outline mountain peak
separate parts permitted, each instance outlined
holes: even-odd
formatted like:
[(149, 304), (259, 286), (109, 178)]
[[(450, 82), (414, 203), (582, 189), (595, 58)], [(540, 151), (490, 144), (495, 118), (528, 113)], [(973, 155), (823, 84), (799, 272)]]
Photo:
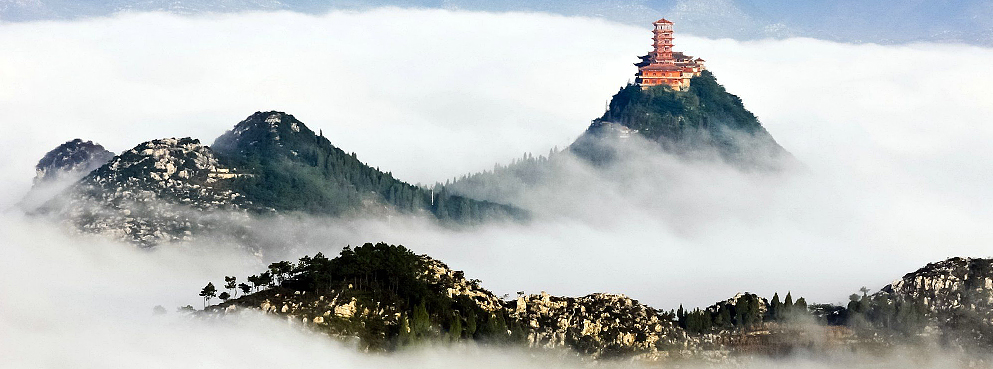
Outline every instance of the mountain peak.
[(781, 159), (791, 160), (792, 156), (776, 142), (754, 114), (746, 109), (741, 98), (728, 92), (716, 79), (710, 71), (702, 70), (685, 89), (676, 90), (665, 85), (649, 86), (628, 85), (613, 96), (604, 115), (594, 120), (588, 130), (571, 147), (572, 151), (595, 162), (610, 162), (616, 154), (611, 146), (604, 143), (614, 140), (626, 138), (636, 134), (648, 140), (658, 142), (663, 148), (672, 153), (697, 155), (701, 153), (708, 154), (712, 151), (728, 162), (747, 166), (778, 167)]
[(36, 176), (33, 181), (35, 185), (68, 177), (72, 177), (77, 180), (91, 171), (99, 167), (114, 157), (113, 153), (107, 150), (102, 146), (91, 141), (83, 141), (80, 137), (62, 144), (45, 154), (43, 158), (36, 164)]
[(314, 143), (317, 135), (293, 115), (278, 111), (260, 111), (254, 113), (237, 124), (230, 130), (216, 139), (211, 147), (219, 153), (236, 154), (244, 154), (250, 152), (265, 152), (292, 147), (303, 145), (308, 146)]

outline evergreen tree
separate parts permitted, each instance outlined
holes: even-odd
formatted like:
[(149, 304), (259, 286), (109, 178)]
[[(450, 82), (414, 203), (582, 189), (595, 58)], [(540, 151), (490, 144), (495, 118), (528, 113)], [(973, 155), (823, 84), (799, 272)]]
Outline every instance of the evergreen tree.
[(720, 328), (726, 328), (731, 326), (732, 322), (730, 308), (725, 304), (721, 304), (716, 315), (714, 325)]
[(788, 293), (785, 298), (783, 305), (783, 316), (790, 316), (792, 313), (792, 309), (793, 311), (794, 304), (793, 300), (791, 296), (791, 292), (788, 292)]
[(257, 292), (260, 286), (262, 285), (260, 277), (257, 275), (252, 275), (248, 277), (247, 276), (247, 281), (252, 284), (253, 289)]
[(771, 302), (770, 302), (768, 314), (771, 319), (769, 320), (780, 321), (782, 318), (782, 303), (777, 293), (775, 293)]
[(237, 294), (237, 286), (236, 277), (234, 276), (226, 276), (224, 277), (225, 283), (224, 288), (228, 290), (233, 292), (233, 294), (230, 294), (236, 296)]
[(412, 335), (417, 338), (422, 338), (428, 334), (431, 326), (430, 317), (427, 311), (425, 303), (422, 302), (416, 306), (413, 312), (411, 326)]
[(807, 303), (803, 297), (799, 297), (801, 298), (797, 299), (794, 305), (793, 309), (795, 312), (795, 314), (801, 314), (806, 315), (808, 312), (808, 308)]
[(465, 332), (468, 337), (472, 337), (476, 334), (477, 330), (477, 323), (478, 317), (474, 311), (470, 310), (467, 317), (465, 329)]
[(272, 276), (276, 286), (278, 286), (289, 277), (294, 268), (293, 264), (288, 261), (280, 261), (269, 265), (269, 270)]
[(264, 272), (260, 274), (258, 279), (259, 285), (265, 288), (269, 287), (273, 285), (273, 277), (271, 273), (269, 272)]
[(414, 336), (408, 317), (406, 313), (402, 313), (399, 319), (400, 323), (400, 326), (397, 339), (400, 346), (405, 346), (409, 345), (413, 342)]
[(210, 281), (201, 291), (199, 295), (204, 298), (204, 309), (208, 304), (210, 299), (216, 297), (216, 288)]
[(449, 329), (449, 336), (452, 341), (457, 341), (461, 339), (462, 332), (463, 330), (461, 320), (461, 316), (460, 318), (457, 314), (453, 314)]
[(221, 300), (225, 302), (229, 299), (231, 298), (231, 294), (230, 294), (227, 292), (221, 292), (217, 297), (221, 299)]

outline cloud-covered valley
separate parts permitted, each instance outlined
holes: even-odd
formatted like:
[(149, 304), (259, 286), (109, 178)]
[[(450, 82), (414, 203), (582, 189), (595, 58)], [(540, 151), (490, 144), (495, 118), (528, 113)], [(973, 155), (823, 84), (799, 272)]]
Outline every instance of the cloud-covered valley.
[[(244, 333), (262, 328), (301, 346), (277, 346), (263, 361), (275, 362), (302, 353), (309, 359), (366, 361), (376, 368), (386, 363), (348, 355), (342, 348), (270, 321), (250, 319), (199, 325), (176, 318), (151, 318), (151, 306), (197, 305), (196, 291), (207, 281), (259, 272), (267, 262), (321, 251), (331, 255), (344, 245), (380, 241), (402, 244), (442, 260), (500, 294), (520, 291), (578, 295), (601, 291), (623, 293), (660, 308), (706, 305), (746, 290), (764, 295), (790, 290), (812, 302), (837, 302), (864, 285), (874, 289), (931, 261), (951, 256), (990, 256), (993, 214), (993, 141), (992, 50), (964, 45), (916, 44), (899, 46), (851, 45), (808, 39), (746, 42), (704, 39), (677, 33), (676, 48), (706, 59), (709, 70), (759, 118), (777, 141), (803, 163), (803, 168), (770, 174), (749, 172), (710, 162), (688, 161), (657, 152), (611, 176), (579, 167), (572, 183), (524, 198), (539, 216), (529, 224), (494, 224), (466, 230), (443, 229), (419, 219), (339, 220), (296, 218), (257, 221), (275, 246), (259, 257), (231, 244), (204, 242), (143, 251), (97, 238), (66, 236), (55, 226), (8, 212), (0, 217), (0, 356), (26, 360), (22, 366), (65, 366), (56, 361), (41, 362), (3, 350), (38, 349), (50, 342), (94, 348), (51, 359), (100, 354), (99, 339), (122, 351), (217, 333), (201, 347), (183, 341), (163, 349), (189, 354), (232, 356), (250, 344)], [(279, 110), (291, 113), (349, 153), (410, 183), (432, 183), (491, 168), (531, 151), (536, 155), (570, 144), (603, 109), (606, 100), (633, 76), (635, 58), (648, 50), (651, 36), (646, 29), (588, 19), (524, 13), (495, 14), (424, 10), (384, 9), (363, 12), (337, 12), (322, 16), (276, 13), (186, 17), (163, 14), (136, 14), (76, 21), (0, 24), (0, 111), (4, 112), (0, 142), (0, 207), (11, 208), (30, 187), (34, 164), (46, 151), (74, 137), (97, 141), (116, 153), (153, 138), (193, 136), (207, 143), (254, 111)], [(107, 327), (108, 333), (91, 342), (94, 327)], [(123, 366), (141, 356), (124, 356), (116, 366)]]

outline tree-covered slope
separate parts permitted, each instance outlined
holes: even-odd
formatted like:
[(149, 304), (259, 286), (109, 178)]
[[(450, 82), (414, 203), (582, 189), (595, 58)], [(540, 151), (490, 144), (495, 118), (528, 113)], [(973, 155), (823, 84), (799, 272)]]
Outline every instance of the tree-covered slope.
[(617, 151), (610, 146), (615, 140), (634, 134), (659, 143), (669, 151), (684, 154), (705, 153), (712, 150), (730, 163), (747, 165), (756, 164), (765, 165), (790, 155), (771, 137), (754, 114), (747, 110), (739, 97), (727, 92), (710, 71), (703, 71), (701, 75), (692, 79), (690, 88), (685, 91), (675, 91), (666, 86), (655, 86), (644, 90), (639, 85), (627, 85), (614, 95), (605, 113), (599, 118), (595, 119), (587, 131), (570, 147), (574, 152), (595, 162), (611, 161)]
[(360, 212), (389, 212), (412, 213), (426, 212), (442, 220), (463, 223), (476, 223), (492, 217), (524, 218), (526, 214), (512, 207), (450, 194), (444, 191), (436, 192), (400, 181), (391, 174), (362, 163), (354, 153), (349, 154), (332, 145), (328, 139), (312, 131), (291, 115), (279, 112), (257, 112), (215, 140), (212, 148), (223, 161), (244, 175), (234, 180), (232, 186), (257, 205), (279, 211), (300, 211), (308, 213), (339, 216)]
[[(237, 276), (225, 277), (224, 293), (210, 282), (201, 292), (207, 313), (230, 313), (248, 309), (279, 316), (339, 338), (359, 338), (366, 349), (392, 350), (421, 341), (444, 342), (476, 340), (540, 348), (569, 349), (594, 359), (627, 358), (658, 360), (681, 358), (726, 360), (743, 354), (782, 356), (800, 352), (813, 353), (898, 350), (902, 347), (930, 347), (938, 337), (947, 347), (986, 354), (993, 345), (986, 336), (961, 333), (988, 331), (991, 324), (987, 300), (993, 285), (989, 259), (954, 259), (929, 265), (873, 295), (853, 295), (847, 306), (806, 303), (806, 299), (789, 292), (766, 298), (746, 292), (704, 308), (660, 310), (623, 295), (596, 293), (576, 298), (519, 292), (515, 299), (495, 296), (477, 281), (427, 255), (418, 255), (403, 246), (380, 243), (344, 248), (338, 256), (330, 259), (321, 254), (302, 257), (299, 262), (281, 261), (270, 264), (268, 270), (248, 277), (239, 285)], [(948, 320), (950, 308), (957, 315), (969, 315), (970, 320)], [(215, 296), (223, 299), (219, 305), (208, 305)], [(972, 299), (958, 298), (971, 293)]]

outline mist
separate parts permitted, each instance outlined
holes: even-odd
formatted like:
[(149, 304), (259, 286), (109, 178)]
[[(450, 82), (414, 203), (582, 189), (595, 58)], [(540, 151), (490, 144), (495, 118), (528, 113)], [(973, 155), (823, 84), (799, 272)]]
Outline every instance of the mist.
[[(236, 353), (262, 340), (278, 341), (269, 353), (250, 349), (270, 363), (330, 361), (385, 367), (392, 359), (354, 357), (349, 348), (256, 316), (206, 323), (150, 315), (152, 306), (200, 305), (195, 293), (208, 281), (257, 273), (269, 262), (321, 252), (333, 256), (342, 246), (381, 241), (399, 244), (441, 260), (499, 294), (519, 291), (574, 295), (602, 292), (623, 293), (656, 307), (705, 306), (745, 290), (765, 296), (789, 291), (812, 302), (839, 302), (863, 285), (875, 289), (929, 262), (952, 256), (990, 256), (992, 210), (993, 102), (992, 49), (953, 44), (853, 45), (809, 39), (752, 41), (712, 40), (680, 34), (677, 27), (676, 49), (706, 59), (709, 70), (757, 116), (772, 134), (804, 167), (770, 175), (744, 171), (712, 161), (691, 161), (654, 151), (605, 175), (577, 164), (573, 183), (522, 197), (523, 206), (539, 211), (529, 224), (492, 224), (470, 229), (447, 229), (418, 218), (328, 220), (294, 216), (252, 220), (267, 244), (260, 254), (224, 241), (169, 245), (150, 252), (96, 237), (67, 236), (59, 226), (8, 211), (0, 215), (0, 357), (13, 357), (12, 366), (120, 366), (181, 353), (178, 363), (161, 359), (162, 367), (222, 365), (194, 358), (226, 353), (224, 364), (242, 361)], [(4, 111), (0, 141), (0, 208), (10, 208), (30, 189), (33, 166), (48, 150), (75, 137), (92, 140), (118, 153), (152, 138), (193, 136), (207, 143), (255, 111), (283, 110), (366, 162), (411, 183), (434, 183), (571, 143), (603, 109), (605, 101), (634, 75), (633, 62), (650, 47), (649, 30), (586, 18), (517, 13), (496, 14), (429, 10), (383, 9), (312, 16), (286, 12), (190, 17), (153, 13), (74, 21), (0, 24), (0, 111)], [(80, 348), (58, 356), (38, 353), (52, 341)], [(441, 362), (460, 366), (459, 352)], [(529, 360), (517, 354), (492, 360)]]

